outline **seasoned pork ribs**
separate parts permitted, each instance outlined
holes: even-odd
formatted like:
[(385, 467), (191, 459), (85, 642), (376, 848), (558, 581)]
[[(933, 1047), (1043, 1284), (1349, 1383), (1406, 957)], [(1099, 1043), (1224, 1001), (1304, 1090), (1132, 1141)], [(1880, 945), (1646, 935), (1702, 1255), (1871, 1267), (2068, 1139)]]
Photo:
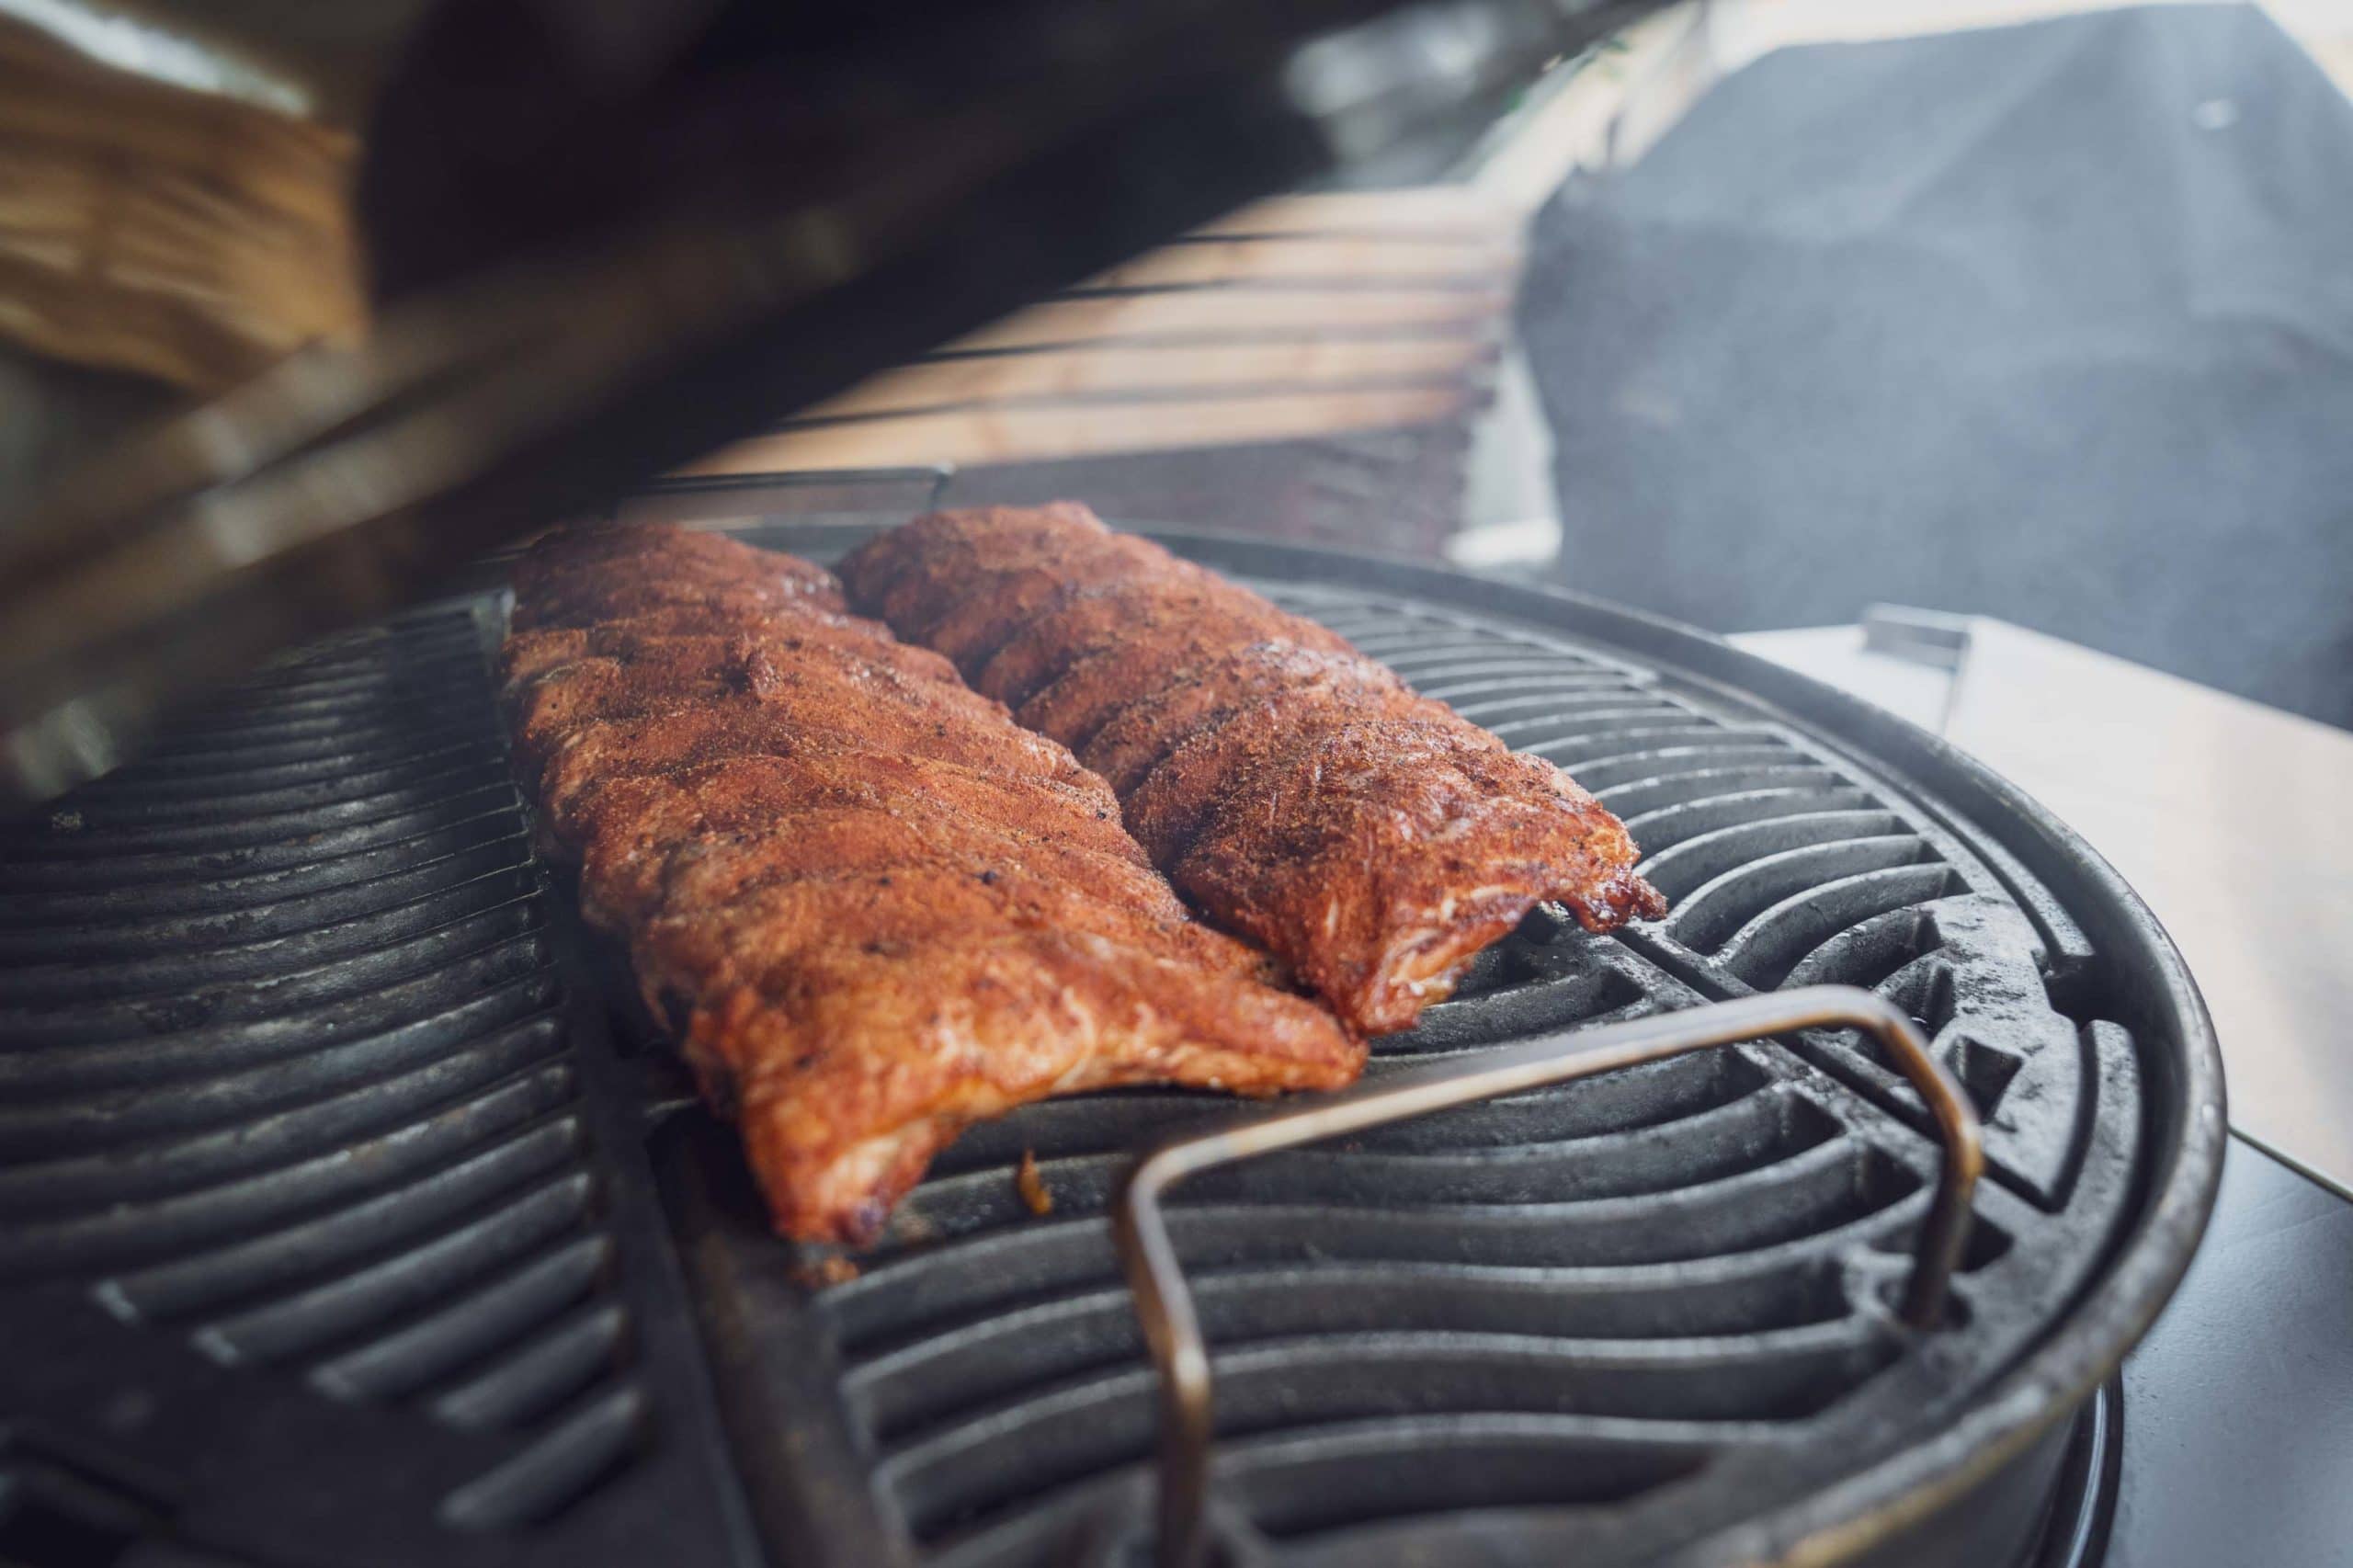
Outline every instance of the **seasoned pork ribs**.
[(517, 564), (514, 628), (502, 654), (516, 758), (538, 801), (542, 841), (577, 874), (585, 917), (626, 942), (647, 1006), (676, 1032), (709, 1097), (735, 1115), (779, 1230), (800, 1240), (864, 1243), (959, 1129), (1033, 1099), (1112, 1085), (1159, 1081), (1254, 1095), (1346, 1084), (1364, 1053), (1317, 1005), (1268, 984), (1265, 958), (1195, 922), (1122, 826), (1115, 797), (1061, 746), (1012, 723), (1004, 707), (966, 688), (948, 662), (843, 613), (838, 585), (810, 563), (678, 528), (566, 530), (539, 541)]
[(869, 542), (839, 567), (854, 607), (952, 660), (981, 694), (1007, 702), (1018, 722), (1071, 748), (1124, 802), (1128, 825), (1179, 890), (1218, 923), (1267, 947), (1363, 1034), (1409, 1028), (1425, 1005), (1445, 997), (1473, 954), (1511, 930), (1539, 901), (1560, 900), (1594, 931), (1664, 914), (1664, 899), (1635, 874), (1636, 848), (1617, 819), (1551, 763), (1518, 754), (1439, 702), (1420, 697), (1334, 634), (1144, 540), (1110, 532), (1082, 505), (935, 513)]

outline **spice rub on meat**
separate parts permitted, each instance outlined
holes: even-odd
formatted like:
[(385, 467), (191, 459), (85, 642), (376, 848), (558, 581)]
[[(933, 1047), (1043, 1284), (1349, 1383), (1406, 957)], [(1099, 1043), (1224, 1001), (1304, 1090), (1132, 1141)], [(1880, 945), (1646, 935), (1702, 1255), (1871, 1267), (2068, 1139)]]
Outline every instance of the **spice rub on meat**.
[(1264, 956), (1197, 923), (1122, 824), (1116, 797), (1060, 744), (1014, 724), (1003, 705), (965, 687), (950, 663), (845, 613), (839, 585), (814, 564), (674, 527), (595, 528), (562, 530), (534, 544), (515, 567), (516, 615), (500, 663), (519, 771), (538, 801), (541, 841), (577, 875), (585, 917), (624, 941), (647, 1006), (675, 1031), (709, 1098), (733, 1114), (779, 1230), (800, 1240), (864, 1243), (961, 1128), (1040, 1097), (1128, 1084), (1171, 1083), (1252, 1095), (1345, 1085), (1359, 1071), (1364, 1050), (1314, 1003), (1272, 985)]
[(1592, 931), (1664, 914), (1665, 900), (1635, 873), (1638, 852), (1621, 823), (1553, 765), (1517, 753), (1440, 702), (1422, 697), (1333, 633), (1147, 541), (1111, 532), (1082, 505), (934, 513), (869, 542), (838, 568), (852, 605), (952, 659), (979, 692), (1011, 704), (1017, 721), (1066, 745), (1118, 791), (1131, 829), (1177, 889), (1219, 924), (1265, 946), (1363, 1034), (1409, 1028), (1424, 1006), (1447, 995), (1473, 955), (1511, 930), (1538, 902), (1559, 901)]

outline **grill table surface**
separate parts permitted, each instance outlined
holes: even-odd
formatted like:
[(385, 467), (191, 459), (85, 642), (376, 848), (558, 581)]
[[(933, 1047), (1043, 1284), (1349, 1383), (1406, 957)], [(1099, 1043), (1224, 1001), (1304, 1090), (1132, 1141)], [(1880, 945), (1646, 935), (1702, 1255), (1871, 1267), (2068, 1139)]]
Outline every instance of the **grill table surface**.
[(1991, 618), (1968, 617), (1968, 653), (1958, 672), (1927, 668), (1864, 649), (1861, 627), (1735, 634), (1733, 643), (1880, 703), (1949, 740), (2029, 791), (2091, 843), (2145, 896), (2190, 960), (2223, 1044), (2231, 1076), (2233, 1128), (2345, 1193), (2353, 1193), (2353, 1060), (2336, 1047), (2340, 1020), (2353, 1012), (2353, 971), (2341, 959), (2353, 922), (2353, 820), (2342, 808), (2343, 781), (2353, 778), (2353, 734)]

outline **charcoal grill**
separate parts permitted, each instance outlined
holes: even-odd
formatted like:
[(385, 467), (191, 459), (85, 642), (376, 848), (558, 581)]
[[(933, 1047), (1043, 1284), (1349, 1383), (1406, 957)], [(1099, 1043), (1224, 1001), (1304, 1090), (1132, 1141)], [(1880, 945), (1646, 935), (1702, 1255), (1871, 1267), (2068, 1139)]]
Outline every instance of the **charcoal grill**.
[[(1153, 1528), (1155, 1382), (1104, 1212), (1132, 1151), (1231, 1106), (1145, 1090), (1045, 1104), (971, 1132), (945, 1154), (855, 1272), (769, 1237), (730, 1134), (701, 1111), (534, 858), (485, 681), (502, 608), (487, 590), (305, 651), (179, 724), (155, 754), (0, 835), (0, 1557), (62, 1562), (1105, 1564), (1146, 1561)], [(1231, 1564), (2088, 1562), (2116, 1411), (2096, 1392), (2174, 1287), (2204, 1224), (2224, 1133), (2211, 1028), (2176, 951), (2128, 889), (2048, 814), (1934, 738), (1699, 634), (1594, 602), (1370, 560), (1218, 537), (1162, 537), (1335, 629), (1516, 744), (1562, 763), (1631, 823), (1676, 911), (1665, 923), (1597, 939), (1541, 910), (1413, 1034), (1379, 1042), (1372, 1083), (1560, 1031), (1830, 982), (1868, 987), (1915, 1020), (1984, 1119), (1987, 1176), (1943, 1323), (1914, 1332), (1898, 1307), (1940, 1160), (1924, 1104), (1873, 1041), (1851, 1028), (1802, 1028), (1483, 1102), (1194, 1176), (1165, 1213), (1213, 1358), (1217, 1396), (1210, 1525)], [(776, 521), (740, 528), (756, 541), (833, 557), (866, 529)], [(1053, 1210), (1033, 1215), (1012, 1173), (1032, 1153)]]

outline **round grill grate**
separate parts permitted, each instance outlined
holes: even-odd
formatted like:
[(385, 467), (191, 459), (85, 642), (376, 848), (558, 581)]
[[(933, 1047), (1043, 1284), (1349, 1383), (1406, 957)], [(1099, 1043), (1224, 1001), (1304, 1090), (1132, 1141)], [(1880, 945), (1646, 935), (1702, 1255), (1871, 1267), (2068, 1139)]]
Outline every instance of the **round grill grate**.
[[(1150, 1090), (1044, 1104), (971, 1132), (937, 1165), (855, 1279), (827, 1286), (766, 1233), (729, 1133), (683, 1105), (663, 1051), (608, 1002), (611, 956), (583, 940), (532, 857), (483, 673), (498, 611), (488, 597), (337, 641), (264, 672), (143, 761), (0, 837), (0, 1413), (15, 1419), (0, 1471), (72, 1478), (124, 1533), (290, 1562), (340, 1560), (358, 1537), (379, 1561), (755, 1561), (753, 1514), (776, 1560), (979, 1564), (1111, 1561), (1145, 1534), (1154, 1391), (1101, 1211), (1128, 1149), (1230, 1104)], [(1857, 1036), (1770, 1039), (1456, 1111), (1188, 1182), (1169, 1215), (1217, 1357), (1220, 1532), (1238, 1562), (1457, 1562), (1472, 1540), (1495, 1562), (1750, 1560), (2026, 1443), (2118, 1358), (2179, 1273), (2211, 1197), (2220, 1102), (2204, 1017), (2164, 937), (2080, 845), (1931, 743), (1710, 642), (1617, 611), (1377, 562), (1199, 538), (1172, 541), (1329, 625), (1515, 744), (1559, 761), (1630, 822), (1676, 912), (1660, 925), (1597, 939), (1540, 911), (1413, 1034), (1382, 1041), (1370, 1072), (1747, 992), (1836, 980), (1873, 987), (1920, 1020), (1986, 1117), (1991, 1165), (1951, 1325), (1920, 1339), (1890, 1309), (1938, 1160), (1918, 1104)], [(1952, 1551), (2019, 1548), (2035, 1525), (2033, 1488)], [(854, 533), (781, 527), (755, 537), (825, 556)], [(1014, 1175), (1029, 1154), (1054, 1204), (1034, 1215)]]

